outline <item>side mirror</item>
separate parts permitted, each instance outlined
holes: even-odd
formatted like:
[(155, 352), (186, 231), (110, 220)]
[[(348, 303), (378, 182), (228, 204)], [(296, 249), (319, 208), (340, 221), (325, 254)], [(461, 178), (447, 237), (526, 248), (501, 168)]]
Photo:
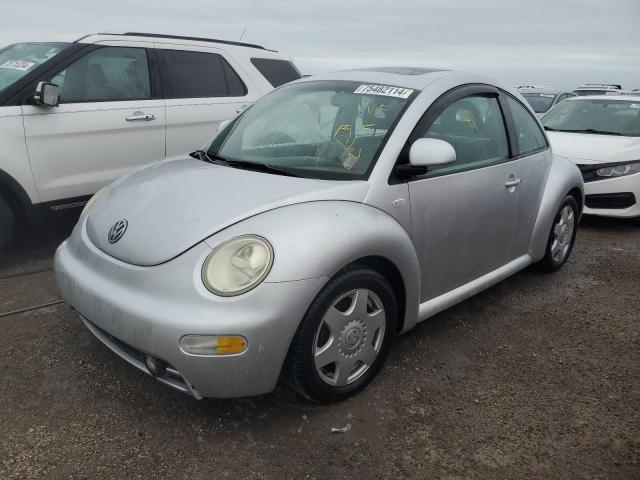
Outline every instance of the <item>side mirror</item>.
[(51, 107), (57, 107), (59, 104), (59, 92), (60, 90), (58, 86), (52, 83), (44, 82), (39, 82), (36, 89), (33, 99), (34, 99), (35, 104), (42, 106)]
[(456, 162), (456, 153), (454, 147), (449, 143), (443, 140), (431, 138), (421, 138), (412, 143), (409, 153), (409, 162), (412, 167), (420, 167), (424, 168), (432, 166), (438, 166), (450, 164)]

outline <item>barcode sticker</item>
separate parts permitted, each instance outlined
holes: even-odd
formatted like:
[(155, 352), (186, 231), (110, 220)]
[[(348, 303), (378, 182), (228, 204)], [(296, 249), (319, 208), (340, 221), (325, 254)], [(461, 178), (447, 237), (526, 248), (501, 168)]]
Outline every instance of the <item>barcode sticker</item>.
[(366, 85), (362, 84), (353, 93), (358, 94), (386, 96), (405, 99), (409, 97), (414, 91), (413, 89), (381, 85)]

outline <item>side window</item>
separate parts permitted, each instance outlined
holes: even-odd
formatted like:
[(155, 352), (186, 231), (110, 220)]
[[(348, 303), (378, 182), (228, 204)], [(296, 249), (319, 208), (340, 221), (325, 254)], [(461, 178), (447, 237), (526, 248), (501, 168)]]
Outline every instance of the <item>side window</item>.
[(112, 47), (104, 47), (93, 51), (73, 63), (50, 80), (60, 87), (60, 103), (67, 103), (107, 101), (137, 100), (150, 98), (150, 84), (148, 63), (146, 50), (142, 48)]
[(490, 96), (470, 96), (456, 101), (444, 110), (421, 137), (442, 139), (450, 143), (456, 151), (456, 163), (429, 170), (438, 174), (461, 171), (493, 164), (507, 159), (509, 154), (507, 136), (503, 117), (497, 98)]
[(518, 145), (519, 154), (523, 155), (547, 148), (547, 143), (544, 134), (536, 121), (525, 107), (524, 107), (517, 101), (507, 95), (507, 102), (512, 114), (513, 120), (515, 126)]
[(159, 50), (162, 68), (163, 84), (166, 98), (196, 98), (219, 97), (233, 97), (246, 95), (247, 89), (239, 76), (221, 55), (210, 53), (174, 50)]
[(289, 82), (300, 78), (300, 74), (290, 62), (283, 60), (260, 58), (252, 58), (251, 62), (261, 74), (261, 75), (265, 77), (273, 87), (278, 87)]

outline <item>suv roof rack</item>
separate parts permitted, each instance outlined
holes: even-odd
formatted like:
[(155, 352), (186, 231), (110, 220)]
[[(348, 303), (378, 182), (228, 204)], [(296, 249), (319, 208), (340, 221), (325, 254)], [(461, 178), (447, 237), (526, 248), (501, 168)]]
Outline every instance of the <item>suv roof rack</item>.
[(610, 90), (621, 90), (622, 86), (618, 84), (584, 84), (580, 86), (579, 85), (578, 89), (589, 89), (600, 88)]
[(224, 44), (238, 46), (267, 50), (265, 47), (255, 44), (225, 40), (216, 39), (200, 37), (196, 37), (172, 35), (150, 33), (134, 32), (126, 32), (124, 33), (99, 33), (103, 35), (110, 35), (131, 36), (142, 37), (161, 38), (183, 40), (199, 41)]
[(524, 90), (529, 89), (552, 89), (553, 87), (549, 85), (519, 85), (514, 88)]

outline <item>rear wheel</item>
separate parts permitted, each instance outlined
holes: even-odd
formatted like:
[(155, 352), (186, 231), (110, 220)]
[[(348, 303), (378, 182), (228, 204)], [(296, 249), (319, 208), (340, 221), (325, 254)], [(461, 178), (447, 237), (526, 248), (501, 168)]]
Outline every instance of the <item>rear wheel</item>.
[(577, 202), (573, 196), (566, 196), (556, 214), (549, 237), (544, 258), (540, 262), (541, 267), (546, 271), (551, 272), (558, 270), (562, 267), (569, 257), (573, 247), (577, 230), (578, 208)]
[(16, 228), (15, 216), (10, 206), (4, 198), (0, 197), (0, 251), (5, 250), (13, 239), (15, 234)]
[(394, 292), (388, 281), (380, 273), (365, 267), (356, 267), (341, 274), (329, 282), (318, 295), (310, 307), (293, 339), (286, 362), (284, 374), (285, 381), (302, 395), (310, 399), (322, 402), (333, 402), (343, 400), (363, 389), (374, 378), (384, 362), (395, 335), (397, 320), (397, 306)]

